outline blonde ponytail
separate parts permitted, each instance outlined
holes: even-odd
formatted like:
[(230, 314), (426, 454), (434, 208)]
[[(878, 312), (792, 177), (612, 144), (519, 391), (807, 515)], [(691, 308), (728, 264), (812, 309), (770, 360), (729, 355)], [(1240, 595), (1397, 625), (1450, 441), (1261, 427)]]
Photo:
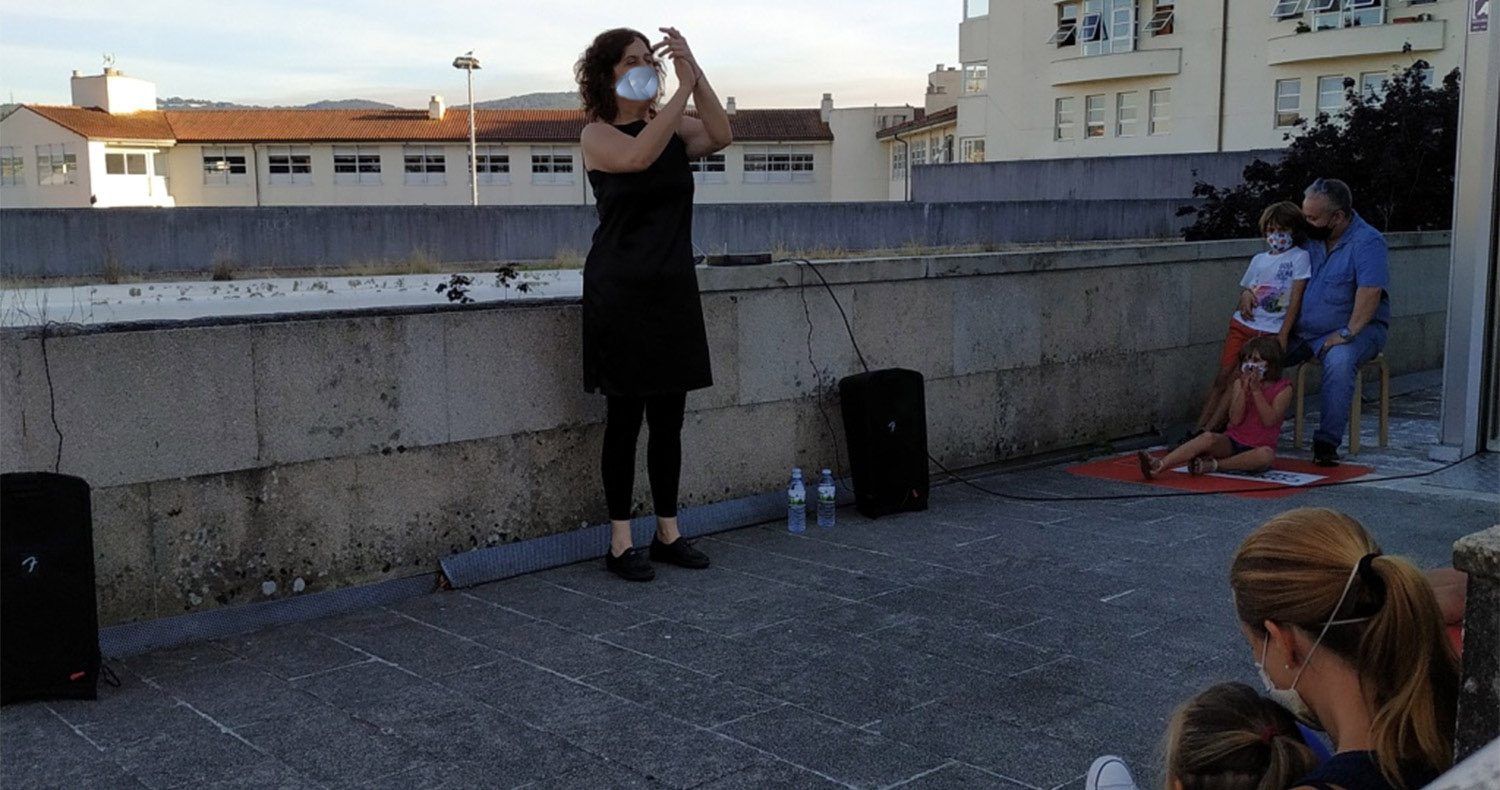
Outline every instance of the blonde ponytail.
[[(1451, 767), (1459, 668), (1443, 632), (1441, 614), (1429, 584), (1418, 570), (1403, 558), (1383, 556), (1378, 545), (1355, 519), (1333, 510), (1308, 508), (1277, 514), (1244, 540), (1231, 563), (1230, 579), (1240, 620), (1258, 632), (1266, 620), (1294, 625), (1317, 635), (1330, 619), (1353, 621), (1327, 629), (1320, 648), (1334, 652), (1355, 669), (1374, 701), (1371, 736), (1380, 771), (1393, 786), (1408, 790), (1400, 768), (1424, 767), (1434, 775)], [(1348, 593), (1341, 605), (1339, 601), (1347, 583)]]

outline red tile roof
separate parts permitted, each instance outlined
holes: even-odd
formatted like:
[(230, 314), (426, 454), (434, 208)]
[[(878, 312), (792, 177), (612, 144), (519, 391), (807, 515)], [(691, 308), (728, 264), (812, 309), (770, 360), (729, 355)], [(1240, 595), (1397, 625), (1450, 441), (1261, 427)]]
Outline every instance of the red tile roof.
[(877, 132), (877, 138), (887, 138), (897, 134), (955, 123), (957, 119), (957, 107), (955, 106), (929, 114), (924, 117), (886, 128)]
[[(441, 120), (431, 120), (425, 110), (321, 110), (275, 109), (146, 111), (125, 115), (111, 115), (95, 108), (24, 105), (29, 109), (83, 136), (96, 139), (176, 140), (183, 143), (398, 141), (452, 142), (468, 140), (468, 110), (450, 108)], [(586, 121), (581, 110), (477, 110), (476, 115), (476, 139), (488, 142), (576, 142)], [(832, 141), (832, 133), (816, 109), (746, 109), (731, 116), (731, 127), (738, 142), (801, 141)]]
[(71, 131), (91, 139), (124, 140), (172, 140), (177, 138), (162, 111), (145, 111), (128, 114), (111, 115), (98, 109), (67, 106), (44, 106), (27, 104), (23, 107)]

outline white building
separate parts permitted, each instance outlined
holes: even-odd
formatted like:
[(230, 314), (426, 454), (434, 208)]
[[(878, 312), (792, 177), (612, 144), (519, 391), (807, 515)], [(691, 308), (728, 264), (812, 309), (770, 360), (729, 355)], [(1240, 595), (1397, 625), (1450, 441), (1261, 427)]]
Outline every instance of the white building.
[[(467, 110), (448, 108), (435, 96), (427, 110), (155, 110), (155, 85), (108, 68), (102, 75), (72, 76), (73, 106), (23, 105), (0, 121), (0, 207), (223, 206), (365, 204), (468, 204), (471, 200)], [(879, 172), (884, 155), (868, 129), (869, 163), (835, 167), (831, 96), (820, 109), (735, 109), (732, 97), (727, 103), (736, 142), (721, 153), (694, 163), (699, 202), (812, 202), (833, 200), (837, 170)], [(581, 110), (479, 110), (476, 115), (479, 200), (485, 204), (563, 204), (592, 202), (577, 140), (585, 122)], [(884, 197), (883, 181), (872, 198)]]
[(1174, 0), (1065, 0), (1012, 3), (966, 0), (958, 34), (962, 76), (956, 133), (959, 161), (985, 161), (1248, 150), (1284, 147), (1284, 136), (1297, 119), (1334, 112), (1343, 105), (1345, 82), (1375, 93), (1391, 71), (1425, 59), (1438, 79), (1461, 62), (1470, 0), (1245, 0), (1179, 3)]

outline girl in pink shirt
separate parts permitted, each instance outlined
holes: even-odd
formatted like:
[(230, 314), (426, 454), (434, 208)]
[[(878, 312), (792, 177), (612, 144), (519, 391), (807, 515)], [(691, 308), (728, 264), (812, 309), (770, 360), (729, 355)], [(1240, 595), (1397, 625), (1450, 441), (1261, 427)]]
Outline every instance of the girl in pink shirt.
[(1137, 454), (1143, 476), (1149, 480), (1162, 470), (1173, 468), (1186, 461), (1191, 475), (1207, 474), (1220, 470), (1257, 472), (1269, 469), (1275, 457), (1275, 449), (1283, 422), (1292, 397), (1291, 380), (1282, 378), (1282, 348), (1275, 336), (1259, 336), (1246, 341), (1239, 354), (1239, 372), (1231, 391), (1228, 429), (1223, 433), (1203, 432), (1158, 460), (1142, 449)]

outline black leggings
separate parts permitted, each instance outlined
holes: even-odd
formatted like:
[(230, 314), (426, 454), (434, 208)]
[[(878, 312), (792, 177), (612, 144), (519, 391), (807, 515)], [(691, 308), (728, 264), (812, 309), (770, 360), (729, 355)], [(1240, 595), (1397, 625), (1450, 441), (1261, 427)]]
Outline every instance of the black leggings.
[(681, 465), (681, 430), (684, 418), (686, 392), (647, 397), (608, 396), (607, 412), (601, 465), (609, 518), (616, 521), (630, 520), (634, 480), (636, 445), (644, 413), (649, 426), (647, 457), (648, 474), (656, 516), (669, 518), (677, 516), (677, 498)]

